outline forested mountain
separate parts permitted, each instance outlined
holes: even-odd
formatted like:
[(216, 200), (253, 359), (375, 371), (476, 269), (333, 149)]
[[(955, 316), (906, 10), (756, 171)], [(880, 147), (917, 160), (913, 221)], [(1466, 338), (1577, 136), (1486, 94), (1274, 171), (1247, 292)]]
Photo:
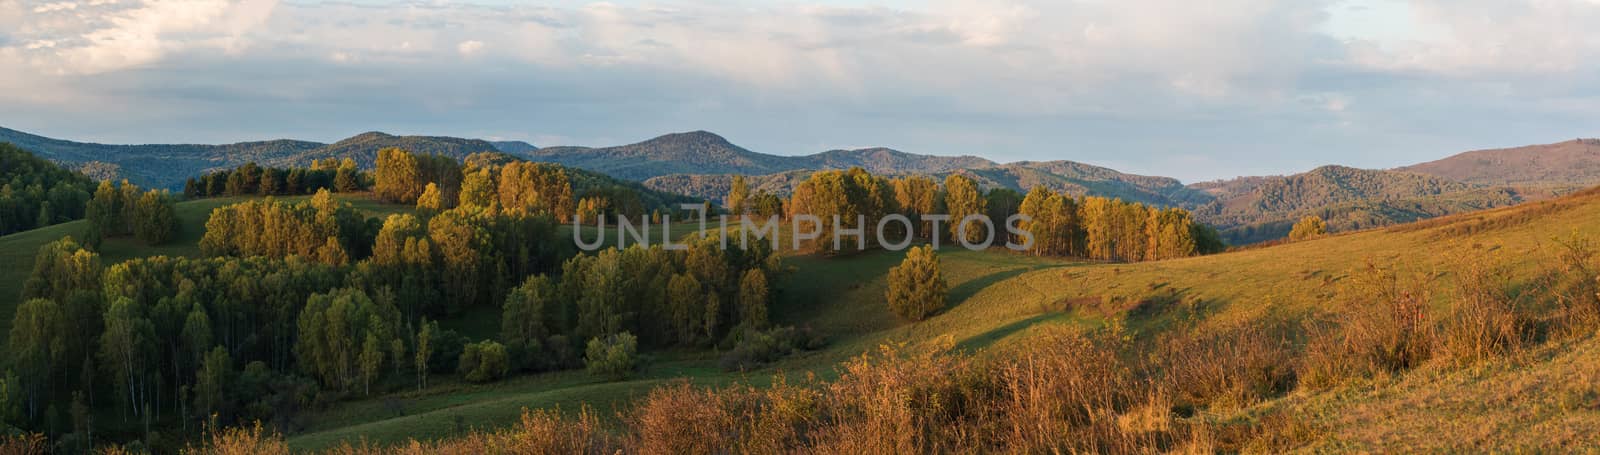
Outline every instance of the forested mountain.
[(804, 168), (799, 158), (761, 154), (740, 147), (715, 134), (703, 131), (663, 135), (643, 142), (621, 146), (597, 148), (563, 146), (543, 148), (529, 155), (530, 159), (587, 169), (630, 180), (643, 180), (657, 176), (675, 174), (746, 174), (759, 175)]
[(1191, 185), (1191, 189), (1205, 193), (1214, 200), (1192, 206), (1198, 218), (1221, 229), (1226, 240), (1235, 245), (1279, 238), (1286, 234), (1294, 221), (1305, 215), (1317, 215), (1328, 221), (1329, 228), (1335, 231), (1369, 228), (1468, 211), (1514, 204), (1529, 199), (1546, 197), (1538, 193), (1525, 194), (1517, 189), (1478, 186), (1426, 175), (1396, 171), (1358, 169), (1340, 166), (1323, 166), (1308, 172), (1289, 176), (1253, 177)]
[(125, 178), (141, 185), (166, 188), (178, 188), (185, 178), (213, 169), (231, 167), (252, 161), (262, 162), (315, 149), (324, 145), (319, 143), (291, 140), (280, 140), (249, 142), (221, 145), (178, 144), (118, 145), (76, 142), (43, 137), (0, 127), (0, 142), (9, 142), (49, 160), (83, 171), (99, 179), (112, 179)]
[(1556, 184), (1586, 186), (1600, 182), (1600, 139), (1576, 139), (1559, 143), (1527, 146), (1513, 148), (1470, 151), (1439, 160), (1400, 168), (1396, 170), (1432, 175), (1466, 183), (1488, 185), (1547, 185)]
[(526, 156), (525, 155), (538, 150), (538, 147), (523, 141), (492, 141), (490, 142), (498, 151), (514, 155)]
[(314, 160), (334, 160), (353, 159), (360, 168), (367, 169), (374, 165), (378, 151), (387, 148), (397, 148), (421, 154), (435, 154), (450, 157), (459, 161), (474, 153), (483, 152), (491, 152), (499, 150), (492, 144), (483, 140), (433, 136), (396, 136), (380, 132), (367, 132), (335, 143), (289, 156), (275, 159), (265, 160), (262, 164), (286, 166), (307, 166)]

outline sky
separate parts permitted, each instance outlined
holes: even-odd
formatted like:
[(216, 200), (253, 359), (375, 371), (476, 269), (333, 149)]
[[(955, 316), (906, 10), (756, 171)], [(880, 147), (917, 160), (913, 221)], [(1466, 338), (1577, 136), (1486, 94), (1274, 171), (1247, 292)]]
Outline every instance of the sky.
[(1555, 142), (1599, 135), (1600, 91), (1600, 0), (1094, 0), (806, 1), (430, 2), (267, 0), (0, 0), (0, 126), (63, 139), (109, 143), (219, 143), (285, 138), (330, 142), (367, 131), (529, 141), (536, 145), (621, 145), (672, 132), (708, 130), (756, 152), (790, 155), (877, 145), (922, 154), (983, 156), (997, 161), (1071, 160), (1190, 181), (1300, 172), (1325, 163), (1387, 169), (1469, 150)]

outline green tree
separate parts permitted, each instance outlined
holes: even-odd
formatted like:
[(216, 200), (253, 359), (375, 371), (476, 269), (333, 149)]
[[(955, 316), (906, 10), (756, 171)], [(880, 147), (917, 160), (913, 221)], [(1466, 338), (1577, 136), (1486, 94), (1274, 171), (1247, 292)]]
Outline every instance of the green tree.
[(514, 355), (513, 363), (520, 368), (536, 368), (544, 363), (541, 358), (542, 344), (551, 333), (549, 326), (552, 310), (556, 305), (556, 288), (554, 283), (545, 275), (537, 275), (530, 278), (510, 293), (503, 307), (500, 339), (506, 343), (508, 351)]
[(360, 191), (361, 187), (359, 172), (354, 161), (347, 159), (337, 168), (333, 182), (334, 190), (341, 193), (346, 193)]
[(504, 346), (491, 340), (485, 340), (478, 343), (468, 344), (463, 351), (459, 365), (459, 371), (467, 381), (477, 383), (493, 382), (504, 377), (509, 372), (509, 364), (507, 351)]
[(594, 338), (588, 342), (585, 353), (585, 362), (587, 371), (591, 374), (613, 381), (625, 379), (631, 376), (638, 368), (637, 337), (627, 332), (618, 334)]
[(766, 275), (761, 269), (750, 269), (744, 273), (740, 280), (738, 297), (739, 309), (742, 324), (751, 329), (761, 330), (765, 328), (768, 322), (768, 308), (769, 290)]
[(10, 366), (18, 376), (17, 380), (10, 381), (10, 386), (20, 390), (25, 417), (30, 420), (38, 417), (48, 404), (48, 399), (58, 371), (64, 367), (62, 358), (69, 333), (64, 325), (64, 316), (56, 303), (47, 299), (29, 299), (16, 309), (6, 347)]
[(902, 318), (912, 321), (920, 321), (944, 308), (947, 295), (948, 285), (943, 277), (939, 259), (931, 246), (912, 247), (903, 262), (889, 271), (889, 286), (886, 296), (891, 311)]
[(137, 203), (133, 228), (134, 236), (149, 245), (159, 245), (169, 241), (175, 237), (179, 229), (179, 222), (176, 211), (174, 199), (164, 190), (160, 191), (152, 190), (141, 196)]
[(204, 355), (204, 359), (196, 372), (194, 392), (194, 404), (202, 419), (216, 414), (225, 419), (229, 412), (227, 408), (230, 401), (228, 397), (233, 387), (235, 372), (232, 358), (226, 349), (220, 346), (216, 346)]
[(427, 378), (433, 353), (433, 342), (434, 335), (437, 331), (437, 323), (424, 319), (416, 336), (416, 350), (414, 359), (417, 376), (418, 390), (424, 389), (427, 385)]
[(446, 203), (436, 183), (428, 183), (417, 201), (416, 207), (418, 214), (426, 217), (440, 212), (447, 208)]

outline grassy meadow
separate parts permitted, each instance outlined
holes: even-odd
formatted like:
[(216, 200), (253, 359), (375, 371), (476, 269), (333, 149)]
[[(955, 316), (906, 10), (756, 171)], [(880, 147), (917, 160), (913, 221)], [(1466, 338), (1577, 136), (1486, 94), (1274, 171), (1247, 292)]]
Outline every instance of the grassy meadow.
[[(1263, 321), (1296, 321), (1327, 316), (1353, 298), (1345, 293), (1352, 274), (1369, 262), (1428, 277), (1432, 305), (1447, 305), (1458, 285), (1451, 266), (1484, 257), (1502, 263), (1517, 281), (1527, 281), (1545, 269), (1562, 240), (1576, 234), (1593, 237), (1600, 222), (1600, 192), (1589, 191), (1558, 199), (1398, 226), (1193, 258), (1143, 263), (1100, 263), (1030, 256), (999, 249), (978, 252), (948, 247), (939, 254), (950, 289), (946, 310), (920, 323), (901, 322), (884, 305), (887, 273), (905, 254), (878, 250), (835, 256), (787, 255), (771, 315), (776, 324), (809, 328), (827, 339), (826, 348), (792, 357), (753, 371), (727, 372), (718, 367), (718, 352), (650, 352), (643, 374), (623, 382), (604, 382), (577, 370), (526, 376), (480, 385), (440, 376), (425, 390), (401, 387), (387, 396), (349, 400), (306, 416), (303, 431), (287, 436), (294, 450), (326, 449), (347, 442), (385, 444), (453, 436), (469, 429), (492, 429), (514, 424), (525, 408), (575, 411), (587, 404), (611, 420), (655, 387), (683, 380), (696, 385), (769, 384), (773, 376), (835, 378), (841, 363), (886, 344), (912, 347), (946, 345), (980, 355), (1024, 343), (1045, 327), (1109, 328), (1132, 342), (1148, 342), (1175, 330), (1220, 331)], [(1591, 338), (1549, 343), (1499, 361), (1468, 368), (1430, 366), (1370, 382), (1315, 391), (1300, 390), (1238, 408), (1213, 410), (1186, 418), (1218, 422), (1251, 422), (1287, 412), (1303, 418), (1305, 446), (1313, 450), (1416, 451), (1594, 447), (1600, 424), (1600, 343)], [(81, 221), (0, 237), (0, 254), (10, 266), (0, 269), (0, 324), (7, 324), (37, 246), (84, 229)], [(213, 208), (242, 199), (221, 198), (180, 203), (184, 228), (179, 240), (161, 247), (143, 247), (131, 239), (107, 239), (101, 253), (107, 263), (144, 255), (196, 255), (205, 215)], [(476, 310), (443, 325), (475, 338), (492, 337), (498, 331), (498, 313)], [(373, 216), (410, 210), (358, 196), (340, 196)], [(678, 239), (699, 229), (693, 223), (672, 225), (671, 234)]]

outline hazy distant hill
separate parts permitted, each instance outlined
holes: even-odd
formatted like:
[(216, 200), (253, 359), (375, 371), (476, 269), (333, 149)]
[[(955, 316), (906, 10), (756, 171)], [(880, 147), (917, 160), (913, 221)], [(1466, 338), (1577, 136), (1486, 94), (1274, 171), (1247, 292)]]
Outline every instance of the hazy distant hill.
[(1600, 182), (1600, 139), (1579, 139), (1557, 143), (1510, 148), (1470, 151), (1439, 160), (1400, 168), (1396, 170), (1432, 175), (1467, 183), (1490, 185), (1566, 184), (1571, 185), (1592, 185)]
[(185, 178), (219, 167), (231, 167), (251, 161), (262, 162), (315, 149), (324, 145), (315, 142), (284, 140), (249, 142), (221, 145), (182, 144), (150, 145), (113, 145), (77, 142), (48, 138), (0, 127), (0, 142), (10, 142), (45, 158), (82, 171), (95, 178), (126, 178), (146, 186), (171, 188), (180, 186)]
[(597, 171), (620, 178), (641, 181), (652, 177), (674, 174), (768, 174), (801, 167), (795, 158), (756, 153), (730, 143), (720, 136), (704, 131), (670, 134), (633, 144), (600, 148), (561, 146), (543, 148), (527, 155), (531, 160), (549, 162)]
[(387, 148), (399, 148), (422, 154), (437, 154), (452, 157), (459, 160), (477, 152), (493, 152), (499, 150), (492, 144), (484, 140), (431, 136), (397, 136), (379, 132), (367, 132), (335, 143), (289, 156), (263, 161), (259, 164), (279, 166), (307, 166), (315, 159), (354, 159), (362, 168), (369, 168), (374, 165), (378, 151)]
[(472, 153), (496, 150), (495, 146), (483, 140), (421, 136), (396, 136), (375, 132), (361, 134), (333, 144), (284, 139), (219, 145), (187, 144), (114, 145), (76, 142), (45, 137), (0, 127), (0, 142), (9, 142), (45, 158), (78, 170), (97, 179), (114, 179), (125, 178), (146, 187), (180, 188), (186, 178), (217, 169), (234, 167), (249, 162), (267, 165), (284, 166), (309, 164), (312, 159), (351, 157), (364, 167), (372, 166), (377, 150), (388, 147), (398, 147), (422, 153), (438, 153), (462, 159)]
[(491, 141), (490, 143), (499, 151), (513, 155), (526, 157), (530, 153), (538, 150), (538, 147), (523, 141)]

